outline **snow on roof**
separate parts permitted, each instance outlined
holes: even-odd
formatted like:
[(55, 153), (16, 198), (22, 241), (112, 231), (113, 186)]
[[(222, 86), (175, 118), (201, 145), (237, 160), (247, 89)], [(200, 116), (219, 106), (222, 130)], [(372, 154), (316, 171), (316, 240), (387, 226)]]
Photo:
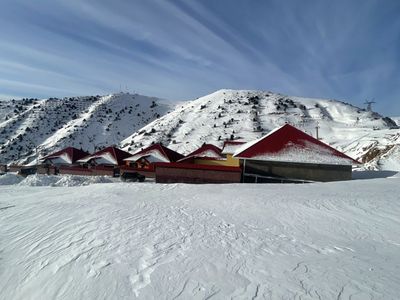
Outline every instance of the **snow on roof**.
[(235, 153), (237, 149), (238, 149), (244, 144), (246, 144), (246, 142), (242, 141), (225, 141), (223, 147), (222, 152), (220, 153), (225, 154), (231, 154)]
[(161, 162), (165, 162), (169, 163), (170, 161), (163, 156), (159, 155), (155, 155), (155, 153), (142, 157), (145, 159), (150, 163)]
[(170, 162), (170, 160), (158, 149), (152, 149), (152, 150), (141, 153), (136, 154), (125, 159), (123, 160), (126, 161), (136, 161), (142, 158), (146, 158), (149, 162)]
[(97, 164), (105, 164), (118, 165), (118, 161), (115, 159), (111, 153), (107, 152), (108, 153), (103, 153), (92, 158), (93, 159), (95, 159)]
[(64, 153), (58, 156), (53, 158), (49, 158), (49, 161), (50, 159), (52, 163), (57, 164), (71, 164), (73, 163), (72, 160), (67, 153)]
[(292, 162), (309, 163), (324, 164), (347, 165), (351, 165), (352, 161), (349, 159), (333, 155), (331, 151), (329, 151), (325, 148), (318, 146), (312, 144), (305, 148), (297, 146), (298, 145), (288, 145), (288, 147), (276, 153), (267, 154), (263, 155), (256, 155), (250, 159), (257, 160), (277, 161), (284, 162)]
[(85, 157), (85, 158), (78, 160), (78, 162), (80, 162), (85, 163), (90, 161), (91, 160), (95, 160), (99, 164), (107, 164), (120, 165), (123, 163), (123, 159), (128, 157), (132, 155), (129, 153), (114, 147), (107, 147), (91, 155)]
[(201, 147), (191, 153), (186, 156), (186, 158), (193, 157), (202, 157), (217, 158), (221, 158), (222, 156), (221, 154), (222, 150), (218, 147), (214, 145), (210, 144), (203, 144)]
[(339, 164), (346, 165), (358, 162), (341, 152), (318, 140), (298, 129), (286, 123), (285, 125), (272, 131), (267, 135), (259, 139), (246, 144), (241, 147), (235, 152), (234, 157), (245, 159), (294, 162), (307, 163)]
[(81, 162), (88, 162), (91, 160), (97, 160), (95, 161), (99, 164), (109, 164), (118, 165), (118, 163), (111, 153), (107, 152), (97, 155), (92, 155), (78, 161)]
[(235, 151), (233, 156), (237, 156), (240, 152), (241, 153), (254, 145), (267, 138), (271, 135), (285, 126), (286, 124), (280, 127), (276, 128), (268, 133), (268, 134), (260, 138), (253, 141), (248, 142), (239, 147), (239, 148)]
[[(178, 160), (179, 159), (183, 158), (183, 155), (170, 149), (166, 147), (161, 144), (155, 144), (137, 152), (131, 156), (123, 160), (128, 161), (136, 161), (141, 158), (145, 157), (151, 159), (155, 159), (156, 161), (169, 162), (174, 162)], [(152, 156), (152, 158), (148, 157)]]
[[(58, 163), (71, 164), (82, 158), (83, 158), (90, 154), (82, 150), (72, 147), (68, 147), (66, 148), (46, 156), (40, 159), (42, 161), (48, 160), (52, 160), (54, 163)], [(54, 161), (58, 159), (58, 162)]]

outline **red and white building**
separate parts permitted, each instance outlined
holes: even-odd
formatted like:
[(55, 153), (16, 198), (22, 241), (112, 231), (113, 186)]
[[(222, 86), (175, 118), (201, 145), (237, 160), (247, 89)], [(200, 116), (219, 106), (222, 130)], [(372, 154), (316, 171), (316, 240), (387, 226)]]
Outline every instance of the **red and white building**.
[(46, 156), (40, 159), (43, 164), (56, 165), (54, 166), (67, 165), (69, 166), (77, 164), (78, 160), (90, 155), (89, 153), (79, 149), (72, 147), (68, 147), (66, 148)]
[(124, 159), (126, 166), (121, 167), (121, 172), (137, 172), (147, 177), (155, 177), (155, 168), (157, 163), (172, 163), (177, 161), (183, 158), (183, 155), (166, 147), (161, 144), (154, 144), (150, 146), (139, 151), (135, 153), (131, 156)]
[(267, 135), (257, 140), (245, 144), (238, 149), (233, 156), (241, 160), (244, 181), (250, 182), (311, 181), (324, 181), (347, 180), (351, 179), (352, 173), (352, 165), (360, 163), (350, 157), (315, 138), (288, 124), (285, 125), (272, 131)]
[(86, 164), (94, 166), (107, 166), (112, 167), (119, 166), (125, 164), (124, 159), (131, 156), (131, 154), (115, 147), (107, 147), (97, 152), (78, 160), (78, 162), (82, 164)]
[(178, 162), (191, 163), (202, 163), (199, 161), (204, 160), (224, 160), (225, 158), (223, 154), (222, 153), (222, 149), (212, 144), (208, 144), (204, 143), (201, 147), (197, 149), (178, 161)]

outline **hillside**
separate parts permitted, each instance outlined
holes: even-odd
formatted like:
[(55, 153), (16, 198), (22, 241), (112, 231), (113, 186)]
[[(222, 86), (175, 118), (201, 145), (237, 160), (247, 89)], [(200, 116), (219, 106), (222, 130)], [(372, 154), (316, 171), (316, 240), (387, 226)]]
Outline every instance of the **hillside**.
[(107, 145), (118, 144), (126, 150), (133, 152), (153, 143), (160, 142), (184, 154), (191, 152), (205, 142), (221, 146), (226, 139), (250, 141), (259, 138), (278, 126), (288, 122), (314, 136), (318, 125), (319, 138), (325, 142), (355, 158), (367, 163), (365, 168), (400, 170), (400, 133), (395, 120), (341, 101), (294, 97), (263, 91), (229, 90), (221, 90), (192, 101), (183, 102), (177, 106), (156, 98), (122, 93), (104, 96), (74, 97), (60, 99), (52, 98), (43, 100), (29, 99), (0, 102), (0, 163), (35, 163), (35, 158), (68, 146), (73, 146), (91, 152)]
[(104, 146), (118, 143), (140, 128), (164, 114), (170, 109), (169, 105), (156, 98), (121, 93), (116, 95), (83, 97), (73, 97), (60, 99), (52, 98), (43, 100), (33, 99), (26, 99), (0, 102), (0, 163), (18, 162), (23, 163), (31, 162), (36, 157), (67, 146), (73, 146), (91, 152)]
[(316, 129), (318, 125), (319, 137), (323, 141), (362, 161), (373, 160), (367, 167), (378, 168), (383, 164), (378, 158), (386, 152), (388, 148), (400, 143), (400, 132), (395, 122), (391, 119), (344, 102), (333, 100), (298, 98), (269, 92), (253, 91), (221, 90), (207, 96), (185, 103), (172, 112), (152, 122), (120, 143), (126, 149), (137, 149), (155, 142), (161, 142), (175, 150), (185, 153), (189, 153), (206, 141), (221, 146), (226, 139), (244, 140), (248, 141), (259, 138), (278, 126), (288, 122), (316, 137)]

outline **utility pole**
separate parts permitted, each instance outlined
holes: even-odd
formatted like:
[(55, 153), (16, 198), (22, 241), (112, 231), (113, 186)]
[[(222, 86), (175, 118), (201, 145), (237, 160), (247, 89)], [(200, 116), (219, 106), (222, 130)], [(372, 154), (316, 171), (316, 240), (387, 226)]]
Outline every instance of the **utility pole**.
[(315, 129), (316, 129), (316, 139), (319, 140), (320, 140), (319, 135), (319, 131), (320, 125), (319, 127), (319, 122), (317, 121)]

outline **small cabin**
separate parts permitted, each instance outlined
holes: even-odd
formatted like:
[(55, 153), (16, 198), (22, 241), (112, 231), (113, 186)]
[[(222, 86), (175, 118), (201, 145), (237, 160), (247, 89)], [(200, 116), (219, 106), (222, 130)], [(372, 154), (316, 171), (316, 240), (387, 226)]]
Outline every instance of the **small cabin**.
[(121, 167), (121, 172), (138, 172), (147, 177), (155, 178), (155, 169), (156, 163), (162, 162), (165, 163), (170, 163), (175, 162), (183, 158), (183, 155), (166, 147), (160, 143), (150, 146), (135, 153), (127, 158), (124, 158), (125, 166)]
[(40, 163), (37, 167), (37, 174), (59, 174), (59, 167), (68, 167), (79, 166), (78, 160), (90, 155), (89, 153), (79, 149), (72, 147), (68, 147), (66, 148), (46, 156), (40, 159)]
[(67, 165), (71, 166), (72, 165), (78, 164), (77, 161), (91, 154), (89, 154), (89, 153), (79, 149), (72, 147), (68, 147), (66, 148), (46, 156), (40, 159), (41, 162), (46, 165), (51, 165), (56, 166)]
[(112, 167), (119, 166), (124, 164), (124, 159), (132, 155), (131, 154), (115, 147), (108, 147), (78, 160), (77, 162), (83, 164), (87, 164), (90, 166), (107, 166)]
[(222, 149), (212, 144), (208, 144), (204, 143), (201, 147), (192, 152), (183, 158), (176, 162), (183, 163), (191, 164), (210, 165), (224, 165), (225, 158), (222, 154)]
[[(132, 155), (131, 154), (115, 147), (107, 147), (97, 152), (76, 161), (84, 167), (90, 168), (89, 175), (100, 175), (115, 176), (119, 176), (119, 167), (125, 164), (124, 159)], [(85, 171), (83, 171), (76, 168), (70, 168), (70, 170), (63, 168), (65, 172), (75, 172), (71, 174), (80, 174)]]

